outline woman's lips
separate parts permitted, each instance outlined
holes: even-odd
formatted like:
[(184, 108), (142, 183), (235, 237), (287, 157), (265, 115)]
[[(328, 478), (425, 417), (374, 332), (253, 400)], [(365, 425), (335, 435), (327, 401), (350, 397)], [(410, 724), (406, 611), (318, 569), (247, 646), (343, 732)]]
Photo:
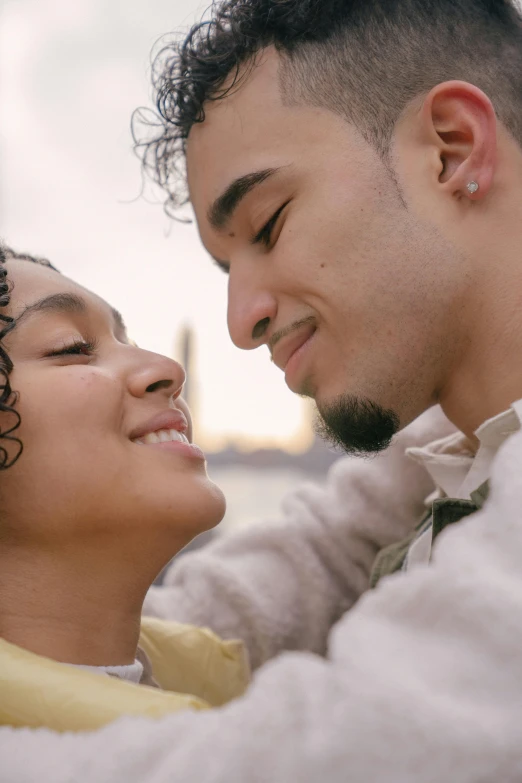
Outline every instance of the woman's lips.
[(185, 434), (186, 427), (183, 426), (184, 422), (172, 417), (162, 416), (150, 421), (157, 423), (174, 424), (174, 427), (170, 426), (144, 433), (141, 436), (132, 438), (132, 442), (141, 447), (155, 448), (174, 453), (189, 458), (201, 460), (205, 461), (205, 455), (199, 447), (189, 442)]
[(184, 434), (188, 431), (188, 422), (183, 412), (179, 410), (168, 409), (160, 412), (151, 418), (136, 427), (130, 432), (129, 436), (131, 440), (142, 439), (149, 434), (163, 430), (175, 430)]
[(139, 444), (144, 448), (157, 449), (173, 453), (183, 457), (202, 461), (206, 460), (205, 454), (199, 447), (192, 443), (187, 443), (179, 441), (168, 441), (166, 442)]

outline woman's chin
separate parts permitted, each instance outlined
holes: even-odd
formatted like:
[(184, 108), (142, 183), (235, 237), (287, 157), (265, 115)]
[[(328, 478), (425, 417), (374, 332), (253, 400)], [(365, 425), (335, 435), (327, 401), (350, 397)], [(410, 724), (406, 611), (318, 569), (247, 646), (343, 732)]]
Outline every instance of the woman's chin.
[(170, 515), (170, 523), (171, 527), (184, 530), (193, 537), (213, 528), (221, 522), (226, 512), (226, 502), (225, 497), (221, 489), (205, 475), (191, 485), (189, 493), (188, 484), (183, 496), (177, 495), (174, 513)]
[(201, 498), (202, 514), (206, 515), (207, 521), (201, 532), (211, 529), (220, 523), (225, 516), (226, 508), (226, 500), (222, 491), (214, 482), (207, 478), (206, 495), (205, 499)]

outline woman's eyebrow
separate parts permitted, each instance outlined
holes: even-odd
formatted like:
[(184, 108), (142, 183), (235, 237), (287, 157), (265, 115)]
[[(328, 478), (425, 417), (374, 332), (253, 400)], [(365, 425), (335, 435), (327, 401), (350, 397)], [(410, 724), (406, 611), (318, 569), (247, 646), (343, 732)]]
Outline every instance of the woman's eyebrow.
[(44, 311), (49, 311), (65, 313), (84, 313), (87, 309), (87, 305), (85, 301), (81, 296), (71, 293), (56, 293), (44, 297), (26, 306), (15, 319), (17, 325), (23, 319), (25, 319), (31, 315)]
[[(35, 313), (47, 311), (62, 313), (86, 313), (88, 309), (88, 305), (84, 298), (76, 294), (64, 292), (49, 295), (38, 300), (26, 306), (16, 318), (16, 324), (19, 324), (21, 320), (26, 318)], [(110, 307), (110, 311), (117, 326), (123, 331), (127, 331), (122, 316), (116, 308)]]
[(123, 332), (127, 331), (125, 323), (121, 314), (116, 308), (112, 307), (110, 309), (116, 324)]

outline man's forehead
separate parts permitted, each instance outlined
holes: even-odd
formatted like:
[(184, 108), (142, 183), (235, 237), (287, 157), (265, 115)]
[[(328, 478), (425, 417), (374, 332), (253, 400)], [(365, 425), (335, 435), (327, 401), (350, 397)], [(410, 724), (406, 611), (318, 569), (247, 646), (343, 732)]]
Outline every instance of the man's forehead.
[(205, 105), (205, 122), (195, 124), (190, 132), (186, 149), (188, 190), (203, 241), (211, 223), (205, 218), (213, 213), (212, 206), (235, 181), (252, 177), (269, 170), (285, 170), (295, 174), (323, 166), (330, 171), (332, 167), (348, 172), (360, 168), (358, 159), (367, 160), (368, 144), (359, 132), (337, 112), (305, 101), (285, 102), (280, 91), (279, 70), (281, 62), (277, 53), (267, 50), (253, 68), (228, 97)]
[(205, 122), (194, 124), (188, 136), (186, 148), (187, 175), (191, 202), (199, 203), (201, 190), (207, 193), (207, 200), (215, 198), (219, 190), (232, 180), (250, 171), (266, 167), (257, 157), (265, 151), (269, 151), (269, 145), (276, 146), (282, 131), (280, 114), (284, 109), (279, 92), (277, 72), (278, 64), (276, 58), (267, 51), (225, 99), (208, 102), (205, 106)]
[(283, 107), (280, 89), (279, 69), (280, 65), (280, 57), (274, 49), (270, 48), (264, 50), (257, 55), (256, 59), (241, 66), (237, 78), (232, 73), (223, 84), (221, 90), (229, 92), (221, 99), (207, 101), (204, 106), (205, 112), (205, 120), (201, 123), (194, 123), (188, 136), (187, 149), (191, 144), (192, 140), (226, 123), (231, 124), (241, 123), (244, 119), (243, 115), (266, 116), (265, 108), (269, 105), (272, 110)]

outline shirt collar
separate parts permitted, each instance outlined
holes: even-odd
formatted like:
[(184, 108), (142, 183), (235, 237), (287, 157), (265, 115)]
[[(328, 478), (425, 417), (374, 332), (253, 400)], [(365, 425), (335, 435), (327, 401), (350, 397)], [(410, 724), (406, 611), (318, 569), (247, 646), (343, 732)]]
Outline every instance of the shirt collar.
[(499, 448), (509, 436), (521, 428), (522, 416), (522, 399), (511, 405), (509, 409), (485, 421), (474, 433), (480, 443), (476, 451), (472, 442), (462, 432), (457, 432), (445, 438), (434, 441), (423, 447), (413, 447), (406, 450), (408, 456), (424, 466), (432, 478), (436, 486), (448, 497), (465, 498), (489, 478), (491, 464)]

